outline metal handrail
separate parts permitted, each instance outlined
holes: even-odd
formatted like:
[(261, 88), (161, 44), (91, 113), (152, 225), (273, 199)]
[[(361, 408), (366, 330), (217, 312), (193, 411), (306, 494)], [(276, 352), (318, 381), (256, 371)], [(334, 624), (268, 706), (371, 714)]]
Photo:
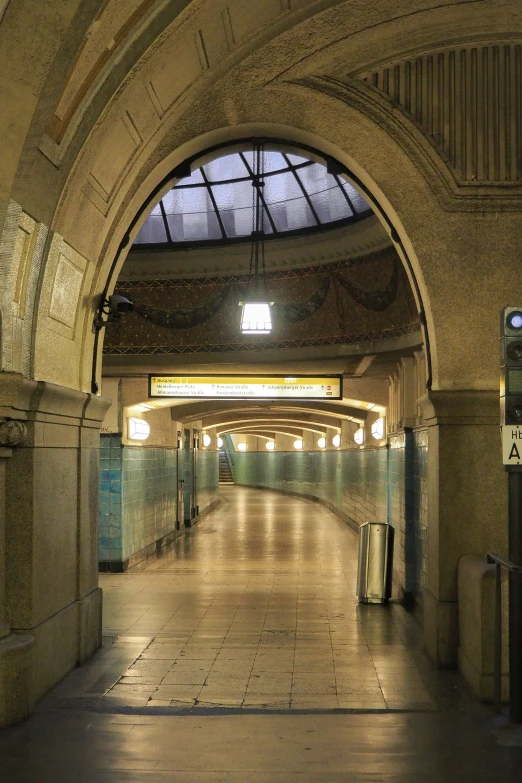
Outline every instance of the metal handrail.
[(501, 713), (501, 688), (502, 666), (502, 587), (501, 572), (503, 567), (510, 572), (522, 572), (522, 567), (514, 563), (508, 559), (496, 553), (487, 553), (487, 560), (488, 564), (494, 564), (496, 573), (495, 592), (495, 612), (494, 635), (494, 700), (493, 698), (495, 712)]

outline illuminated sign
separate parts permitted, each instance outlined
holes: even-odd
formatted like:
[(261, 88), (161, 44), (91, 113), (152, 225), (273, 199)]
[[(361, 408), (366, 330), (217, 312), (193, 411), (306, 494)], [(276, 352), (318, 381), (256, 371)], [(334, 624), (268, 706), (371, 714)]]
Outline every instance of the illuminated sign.
[(149, 375), (149, 395), (152, 399), (156, 397), (169, 398), (239, 399), (342, 399), (342, 376), (306, 376), (296, 377), (274, 376), (250, 376), (228, 375), (217, 376), (203, 375), (184, 376), (158, 375)]

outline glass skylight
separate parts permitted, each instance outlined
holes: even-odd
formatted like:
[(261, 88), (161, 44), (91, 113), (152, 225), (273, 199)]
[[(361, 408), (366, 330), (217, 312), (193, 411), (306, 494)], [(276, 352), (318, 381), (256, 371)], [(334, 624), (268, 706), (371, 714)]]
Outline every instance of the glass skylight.
[[(197, 242), (227, 242), (250, 238), (253, 227), (253, 202), (255, 185), (253, 151), (246, 149), (242, 151), (227, 152), (195, 169), (189, 176), (179, 180), (153, 209), (135, 239), (134, 245), (162, 244), (166, 246)], [(293, 153), (265, 150), (263, 154), (263, 180), (260, 187), (263, 210), (263, 229), (268, 238), (292, 232), (319, 230), (337, 224), (358, 220), (371, 214), (371, 208), (362, 196), (342, 175), (329, 173), (326, 165)]]

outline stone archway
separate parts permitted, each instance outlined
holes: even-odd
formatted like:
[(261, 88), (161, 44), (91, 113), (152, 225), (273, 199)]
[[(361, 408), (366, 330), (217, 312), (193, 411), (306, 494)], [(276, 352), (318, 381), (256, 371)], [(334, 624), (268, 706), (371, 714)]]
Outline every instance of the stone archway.
[[(116, 36), (118, 58), (102, 40), (92, 82), (76, 89), (74, 68), (86, 52), (82, 35), (90, 30), (91, 43), (104, 27), (90, 27), (99, 6), (88, 11), (72, 1), (48, 17), (46, 9), (10, 4), (1, 20), (0, 34), (9, 39), (2, 85), (20, 88), (21, 101), (12, 99), (1, 216), (7, 215), (2, 238), (3, 328), (2, 416), (26, 423), (28, 434), (6, 465), (6, 614), (13, 629), (32, 637), (13, 670), (26, 684), (38, 670), (24, 709), (99, 644), (100, 597), (95, 584), (96, 440), (105, 402), (89, 392), (93, 354), (92, 322), (114, 258), (140, 207), (166, 175), (191, 154), (217, 143), (254, 134), (278, 137), (317, 148), (338, 160), (362, 181), (408, 255), (424, 304), (432, 350), (433, 388), (424, 404), (429, 433), (429, 488), (428, 569), (425, 622), (428, 650), (439, 665), (455, 666), (457, 649), (457, 559), (469, 552), (503, 549), (505, 494), (497, 455), (497, 310), (522, 293), (519, 278), (520, 237), (519, 96), (497, 90), (500, 73), (511, 85), (518, 79), (522, 30), (515, 2), (453, 2), (442, 7), (420, 0), (413, 9), (369, 11), (351, 3), (262, 3), (255, 19), (242, 2), (181, 4), (173, 13), (147, 17), (143, 35)], [(41, 29), (42, 44), (31, 71), (21, 30)], [(444, 114), (453, 94), (452, 108), (472, 88), (480, 103), (468, 104), (464, 114)], [(412, 72), (421, 98), (416, 108), (412, 101)], [(489, 107), (485, 124), (470, 105)], [(58, 581), (55, 565), (59, 560), (65, 572)], [(67, 116), (67, 129), (53, 121)]]

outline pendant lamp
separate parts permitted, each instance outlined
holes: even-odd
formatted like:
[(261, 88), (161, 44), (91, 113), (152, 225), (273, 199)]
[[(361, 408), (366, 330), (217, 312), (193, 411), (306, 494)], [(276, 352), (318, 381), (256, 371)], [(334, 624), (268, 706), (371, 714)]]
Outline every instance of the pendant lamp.
[(263, 173), (263, 148), (261, 144), (254, 144), (254, 159), (252, 184), (253, 190), (252, 224), (253, 224), (248, 286), (245, 301), (238, 304), (242, 305), (241, 322), (241, 333), (246, 334), (268, 334), (272, 331), (271, 306), (274, 303), (269, 301), (266, 289), (264, 249), (264, 215), (261, 194), (261, 190), (264, 186)]

